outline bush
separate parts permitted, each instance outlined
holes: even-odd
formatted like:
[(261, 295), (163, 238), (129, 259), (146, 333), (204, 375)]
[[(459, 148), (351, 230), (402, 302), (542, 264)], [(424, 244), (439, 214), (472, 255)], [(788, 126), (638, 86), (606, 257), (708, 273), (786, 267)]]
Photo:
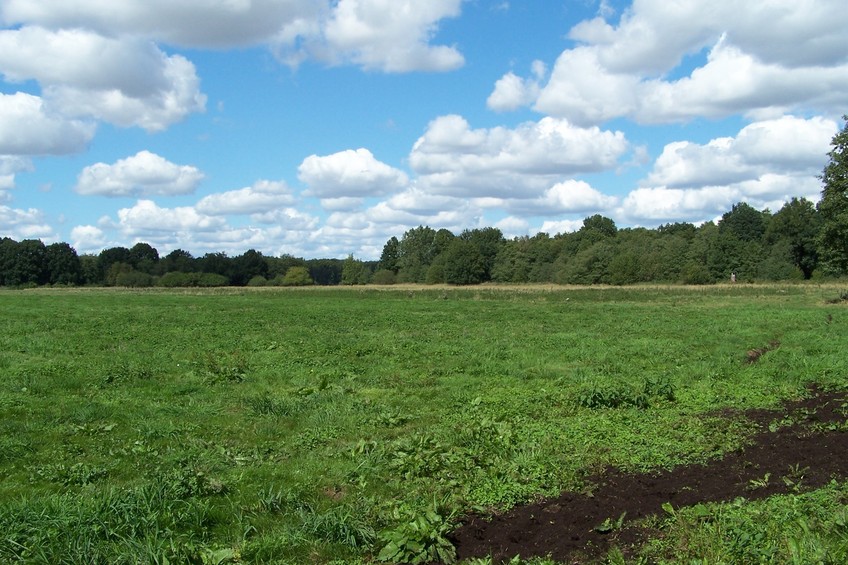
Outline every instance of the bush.
[(384, 285), (391, 285), (396, 283), (397, 279), (396, 274), (392, 271), (388, 269), (380, 269), (373, 274), (372, 281), (373, 284)]
[(314, 283), (307, 268), (302, 266), (293, 266), (288, 269), (282, 280), (282, 286), (309, 286), (314, 284)]
[(115, 286), (139, 288), (140, 287), (152, 287), (155, 281), (154, 277), (148, 274), (132, 270), (133, 271), (121, 272), (117, 273), (115, 280)]
[(202, 273), (197, 282), (197, 286), (204, 287), (221, 287), (229, 285), (229, 278), (223, 275), (212, 273)]

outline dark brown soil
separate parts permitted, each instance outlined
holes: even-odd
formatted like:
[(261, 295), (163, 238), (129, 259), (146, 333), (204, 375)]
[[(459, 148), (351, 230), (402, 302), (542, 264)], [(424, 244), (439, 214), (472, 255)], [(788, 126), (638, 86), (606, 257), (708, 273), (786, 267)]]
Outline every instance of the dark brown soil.
[[(461, 559), (491, 555), (494, 563), (503, 563), (517, 555), (523, 558), (549, 556), (558, 561), (582, 563), (604, 557), (613, 545), (627, 553), (629, 548), (639, 545), (651, 533), (635, 525), (631, 521), (662, 513), (662, 504), (668, 502), (676, 508), (704, 502), (727, 501), (739, 497), (758, 499), (791, 490), (784, 479), (797, 480), (803, 473), (802, 489), (821, 487), (832, 479), (848, 476), (848, 434), (845, 423), (848, 415), (848, 393), (812, 389), (808, 398), (787, 402), (782, 410), (758, 410), (726, 415), (747, 418), (760, 430), (746, 447), (703, 465), (684, 466), (652, 474), (628, 474), (612, 468), (588, 480), (594, 486), (591, 494), (566, 492), (555, 498), (516, 508), (500, 516), (471, 516), (456, 530), (451, 538)], [(615, 521), (626, 511), (624, 527), (609, 533), (600, 532), (596, 529), (608, 519)], [(763, 479), (767, 472), (770, 476), (766, 485), (760, 486), (751, 482)], [(785, 422), (778, 429), (769, 432), (769, 425), (776, 422)]]

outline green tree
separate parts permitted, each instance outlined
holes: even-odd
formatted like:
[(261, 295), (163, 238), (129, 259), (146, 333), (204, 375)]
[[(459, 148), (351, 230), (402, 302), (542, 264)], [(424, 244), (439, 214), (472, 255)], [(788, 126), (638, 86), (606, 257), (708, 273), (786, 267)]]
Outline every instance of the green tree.
[(14, 271), (18, 242), (8, 237), (4, 237), (0, 239), (0, 286), (10, 286), (18, 284)]
[(285, 275), (291, 267), (298, 266), (304, 267), (306, 263), (304, 259), (295, 257), (289, 254), (284, 254), (279, 257), (267, 257), (266, 260), (268, 263), (268, 278), (284, 277)]
[(399, 269), (400, 247), (400, 241), (393, 235), (386, 243), (383, 248), (377, 269), (392, 271), (396, 275)]
[(360, 285), (367, 284), (368, 280), (368, 272), (363, 262), (354, 258), (354, 257), (351, 253), (345, 260), (342, 267), (341, 285)]
[(75, 285), (80, 283), (82, 279), (82, 268), (79, 257), (76, 251), (69, 244), (62, 242), (59, 242), (48, 245), (45, 250), (48, 275), (48, 283), (55, 284)]
[(199, 261), (200, 270), (205, 273), (215, 274), (227, 277), (228, 283), (232, 269), (232, 259), (222, 252), (218, 252), (214, 253), (206, 253)]
[(49, 281), (48, 277), (47, 256), (46, 248), (44, 244), (41, 240), (27, 239), (18, 243), (16, 250), (11, 274), (12, 284), (39, 285), (45, 284)]
[(137, 271), (149, 274), (153, 272), (159, 261), (159, 255), (157, 250), (147, 243), (139, 242), (134, 245), (129, 251), (129, 262), (133, 267)]
[(730, 211), (726, 212), (722, 217), (718, 224), (720, 233), (730, 233), (740, 240), (745, 241), (760, 241), (765, 232), (768, 214), (757, 210), (743, 201), (733, 205)]
[(343, 261), (336, 259), (313, 259), (306, 262), (311, 277), (317, 285), (336, 285), (340, 284), (342, 272)]
[(425, 282), (427, 271), (437, 254), (436, 237), (437, 231), (427, 226), (420, 226), (406, 231), (399, 242), (397, 266), (400, 279), (404, 282)]
[(459, 238), (469, 242), (476, 246), (482, 256), (483, 260), (484, 273), (482, 278), (483, 282), (492, 280), (492, 271), (498, 255), (501, 249), (505, 244), (505, 240), (500, 229), (491, 227), (478, 229), (466, 230), (461, 233)]
[(254, 249), (250, 249), (241, 255), (234, 257), (231, 264), (230, 282), (235, 286), (244, 286), (254, 277), (258, 275), (267, 278), (268, 270), (268, 264), (262, 253)]
[[(803, 198), (792, 198), (772, 217), (765, 234), (765, 243), (772, 247), (780, 245), (783, 241), (788, 248), (791, 264), (800, 269), (805, 279), (810, 279), (818, 264), (818, 240), (821, 229), (821, 218), (813, 203)], [(777, 256), (785, 256), (782, 250)]]
[(118, 246), (102, 250), (98, 256), (98, 262), (97, 266), (98, 274), (98, 283), (110, 285), (114, 285), (114, 277), (110, 283), (106, 280), (109, 272), (113, 264), (118, 263), (132, 265), (130, 251), (127, 247)]
[(195, 271), (195, 260), (189, 252), (181, 249), (177, 249), (172, 251), (159, 261), (159, 265), (161, 273), (178, 272), (186, 273)]
[(99, 270), (98, 265), (99, 259), (97, 255), (87, 254), (79, 255), (81, 270), (82, 283), (88, 285), (93, 285), (102, 284), (102, 275)]
[(822, 226), (818, 241), (818, 246), (820, 259), (827, 272), (840, 275), (848, 273), (848, 115), (842, 117), (846, 122), (841, 131), (836, 134), (831, 142), (832, 150), (828, 153), (829, 161), (820, 177), (823, 183), (822, 197), (818, 205), (818, 210), (821, 216)]

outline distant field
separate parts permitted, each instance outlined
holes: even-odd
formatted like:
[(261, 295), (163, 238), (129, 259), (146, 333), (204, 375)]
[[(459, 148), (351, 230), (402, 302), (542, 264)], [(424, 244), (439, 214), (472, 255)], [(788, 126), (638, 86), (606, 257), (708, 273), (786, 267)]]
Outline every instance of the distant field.
[[(722, 285), (705, 287), (428, 287), (174, 290), (46, 290), (0, 291), (0, 562), (91, 563), (323, 563), (451, 559), (447, 535), (463, 514), (473, 510), (499, 510), (568, 489), (579, 491), (590, 474), (609, 465), (635, 472), (703, 461), (744, 445), (754, 431), (745, 420), (725, 417), (727, 408), (771, 407), (802, 394), (809, 383), (845, 388), (848, 374), (848, 289), (837, 285)], [(820, 496), (822, 508), (847, 494), (841, 482)]]

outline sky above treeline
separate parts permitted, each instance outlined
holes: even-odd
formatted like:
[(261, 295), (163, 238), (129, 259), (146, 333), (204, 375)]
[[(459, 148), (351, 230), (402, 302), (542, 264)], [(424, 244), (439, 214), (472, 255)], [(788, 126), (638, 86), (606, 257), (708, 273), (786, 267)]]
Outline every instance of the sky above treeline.
[(378, 258), (387, 240), (421, 224), (453, 231), (496, 226), (508, 237), (574, 231), (588, 215), (601, 214), (626, 227), (715, 220), (739, 201), (776, 211), (791, 197), (820, 198), (820, 174), (848, 106), (848, 38), (844, 0), (679, 0), (510, 0), (0, 0), (0, 236), (69, 242), (80, 254), (147, 241), (163, 255), (175, 249), (238, 255), (251, 248), (273, 256)]

